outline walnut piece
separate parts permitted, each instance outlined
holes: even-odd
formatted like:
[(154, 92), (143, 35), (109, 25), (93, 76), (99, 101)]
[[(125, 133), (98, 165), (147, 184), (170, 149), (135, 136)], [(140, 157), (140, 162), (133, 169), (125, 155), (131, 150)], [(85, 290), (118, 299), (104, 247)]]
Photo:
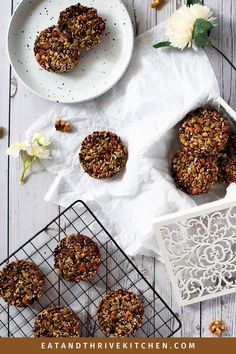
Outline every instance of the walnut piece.
[(163, 0), (153, 0), (150, 5), (152, 9), (153, 8), (156, 8), (163, 3)]
[(58, 119), (55, 124), (55, 127), (57, 131), (66, 132), (64, 133), (69, 133), (71, 130), (71, 125), (66, 121), (62, 119)]
[(213, 320), (209, 326), (209, 329), (212, 334), (216, 336), (220, 336), (226, 329), (226, 327), (224, 323), (220, 320), (214, 320), (214, 322)]
[(2, 127), (0, 127), (0, 139), (3, 138), (4, 132), (4, 128)]

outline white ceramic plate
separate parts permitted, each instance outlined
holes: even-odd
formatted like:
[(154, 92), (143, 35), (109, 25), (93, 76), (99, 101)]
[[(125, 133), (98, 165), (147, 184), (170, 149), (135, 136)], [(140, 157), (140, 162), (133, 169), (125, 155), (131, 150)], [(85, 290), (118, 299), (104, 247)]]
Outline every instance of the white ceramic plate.
[(9, 27), (8, 36), (8, 52), (11, 64), (17, 75), (27, 87), (37, 94), (46, 99), (67, 103), (80, 102), (86, 101), (101, 95), (113, 87), (122, 76), (127, 68), (132, 55), (134, 39), (133, 28), (129, 15), (123, 3), (119, 0), (81, 0), (82, 5), (94, 7), (98, 10), (98, 14), (105, 19), (107, 24), (106, 33), (101, 43), (95, 48), (87, 52), (82, 52), (82, 57), (80, 62), (76, 68), (69, 73), (59, 74), (51, 73), (44, 70), (40, 67), (35, 58), (33, 50), (35, 38), (42, 29), (57, 23), (60, 11), (79, 2), (74, 0), (23, 0), (17, 8), (13, 16)]

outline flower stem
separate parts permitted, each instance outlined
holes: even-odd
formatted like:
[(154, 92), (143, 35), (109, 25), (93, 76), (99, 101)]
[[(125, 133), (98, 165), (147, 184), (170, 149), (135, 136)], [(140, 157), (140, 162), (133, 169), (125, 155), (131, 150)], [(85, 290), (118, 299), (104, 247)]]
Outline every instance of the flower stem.
[(224, 58), (232, 67), (236, 72), (236, 67), (230, 60), (221, 50), (216, 47), (211, 43), (211, 44), (210, 46), (214, 49), (220, 54), (224, 57)]
[(22, 172), (20, 176), (20, 184), (24, 184), (25, 180), (25, 175), (27, 171), (33, 164), (36, 160), (38, 158), (29, 156), (26, 152), (22, 151), (20, 153), (23, 164), (23, 168)]
[(24, 184), (25, 180), (25, 174), (28, 168), (29, 167), (24, 167), (22, 172), (20, 176), (20, 184)]

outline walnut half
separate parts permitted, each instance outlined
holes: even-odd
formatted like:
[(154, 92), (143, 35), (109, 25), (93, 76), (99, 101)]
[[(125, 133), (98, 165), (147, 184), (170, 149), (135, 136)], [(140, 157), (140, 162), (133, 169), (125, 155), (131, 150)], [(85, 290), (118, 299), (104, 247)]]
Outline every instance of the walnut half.
[(64, 133), (69, 133), (71, 130), (71, 125), (66, 121), (62, 119), (58, 119), (55, 124), (55, 127), (57, 131), (66, 132)]
[(214, 320), (214, 322), (213, 320), (209, 326), (209, 329), (212, 334), (216, 336), (220, 336), (226, 329), (226, 327), (222, 321), (220, 320)]

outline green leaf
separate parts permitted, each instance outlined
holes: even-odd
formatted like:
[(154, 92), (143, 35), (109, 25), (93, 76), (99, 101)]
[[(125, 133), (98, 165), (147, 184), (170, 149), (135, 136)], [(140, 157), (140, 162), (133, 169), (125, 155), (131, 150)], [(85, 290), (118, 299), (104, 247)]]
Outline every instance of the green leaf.
[(194, 4), (201, 4), (202, 6), (203, 2), (202, 0), (187, 0), (187, 6), (190, 6)]
[(155, 48), (159, 48), (170, 47), (171, 45), (172, 44), (168, 41), (162, 41), (164, 42), (160, 42), (152, 46)]
[(193, 36), (193, 38), (197, 47), (204, 47), (209, 41), (209, 37), (210, 33), (213, 28), (213, 27), (212, 23), (204, 19), (200, 18), (198, 19), (197, 19), (194, 25)]

